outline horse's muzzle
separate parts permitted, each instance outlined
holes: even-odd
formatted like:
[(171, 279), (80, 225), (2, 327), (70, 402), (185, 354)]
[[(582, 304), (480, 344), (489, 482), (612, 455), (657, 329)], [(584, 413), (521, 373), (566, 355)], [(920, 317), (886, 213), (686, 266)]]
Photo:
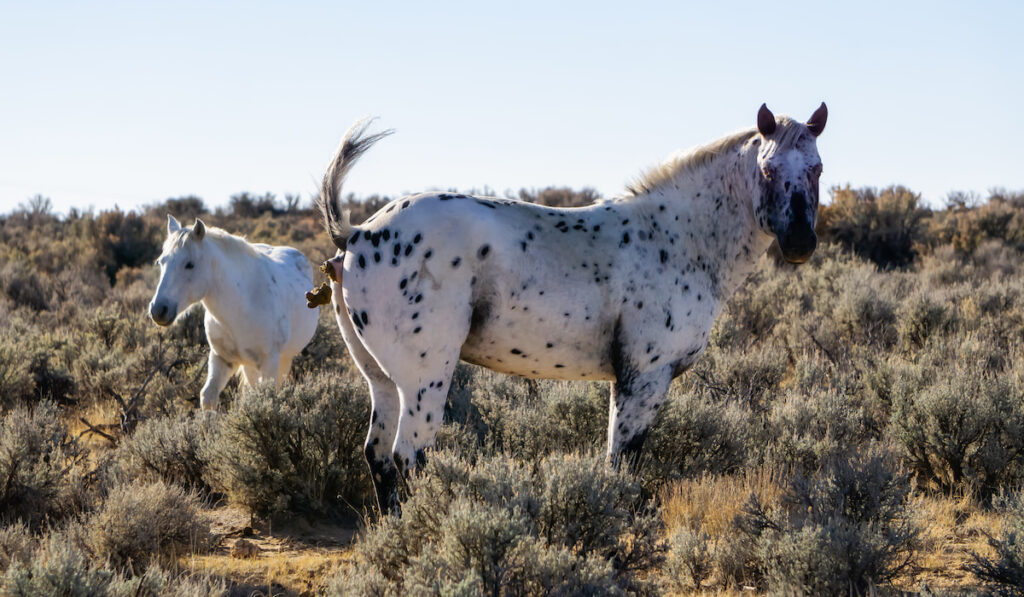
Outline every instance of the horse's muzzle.
[(149, 314), (152, 320), (157, 324), (161, 326), (168, 326), (175, 320), (177, 313), (177, 307), (172, 307), (166, 303), (158, 303), (154, 302), (150, 304)]
[(796, 264), (800, 264), (804, 263), (810, 259), (816, 249), (817, 241), (816, 235), (812, 229), (796, 233), (778, 237), (778, 241), (780, 249), (785, 260), (790, 263)]

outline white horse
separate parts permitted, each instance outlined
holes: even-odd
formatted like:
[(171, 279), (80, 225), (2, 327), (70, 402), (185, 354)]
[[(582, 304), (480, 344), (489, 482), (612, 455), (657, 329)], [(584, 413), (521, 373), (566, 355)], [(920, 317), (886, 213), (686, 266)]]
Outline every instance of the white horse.
[(327, 229), (340, 252), (330, 262), (334, 307), (343, 338), (370, 387), (372, 414), (365, 449), (380, 506), (396, 510), (398, 477), (421, 463), (440, 425), (451, 376), (459, 360), (526, 377), (612, 381), (607, 453), (612, 460), (638, 452), (672, 379), (689, 368), (704, 351), (714, 319), (774, 239), (787, 260), (799, 264), (810, 258), (816, 246), (815, 231), (821, 163), (815, 144), (825, 125), (828, 111), (823, 103), (806, 124), (774, 115), (762, 104), (755, 127), (678, 155), (639, 178), (626, 196), (580, 208), (560, 209), (502, 199), (447, 193), (426, 193), (395, 200), (358, 227), (351, 226), (338, 201), (344, 177), (361, 154), (388, 132), (366, 136), (367, 123), (358, 123), (346, 134), (324, 178), (319, 204)]
[(168, 216), (168, 236), (157, 262), (161, 269), (161, 278), (149, 310), (151, 318), (159, 325), (168, 326), (191, 304), (201, 301), (205, 309), (205, 329), (210, 349), (207, 380), (201, 391), (201, 406), (205, 409), (216, 409), (219, 395), (232, 375), (241, 367), (244, 381), (250, 386), (261, 381), (279, 382), (288, 373), (292, 361), (312, 338), (318, 324), (318, 311), (307, 309), (301, 293), (312, 283), (312, 267), (303, 254), (295, 248), (249, 243), (244, 239), (217, 228), (208, 228), (198, 218), (192, 228), (182, 227), (173, 216)]

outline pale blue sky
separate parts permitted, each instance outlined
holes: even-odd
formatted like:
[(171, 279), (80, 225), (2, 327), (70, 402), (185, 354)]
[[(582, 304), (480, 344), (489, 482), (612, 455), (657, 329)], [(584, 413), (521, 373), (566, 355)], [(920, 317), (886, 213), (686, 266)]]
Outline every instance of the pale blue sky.
[(775, 2), (442, 2), (420, 3), (372, 2), (12, 2), (0, 0), (0, 213), (38, 193), (51, 197), (56, 207), (132, 207), (192, 193), (217, 206), (239, 191), (310, 194), (344, 130), (359, 116), (375, 114), (398, 134), (378, 144), (353, 173), (347, 191), (395, 195), (430, 188), (491, 186), (495, 191), (552, 185), (591, 186), (606, 195), (617, 194), (632, 176), (670, 153), (751, 125), (762, 100), (777, 112), (806, 118), (823, 99), (830, 107), (829, 123), (818, 144), (825, 163), (823, 186), (905, 184), (939, 204), (949, 190), (1024, 189), (1024, 114), (1023, 2)]

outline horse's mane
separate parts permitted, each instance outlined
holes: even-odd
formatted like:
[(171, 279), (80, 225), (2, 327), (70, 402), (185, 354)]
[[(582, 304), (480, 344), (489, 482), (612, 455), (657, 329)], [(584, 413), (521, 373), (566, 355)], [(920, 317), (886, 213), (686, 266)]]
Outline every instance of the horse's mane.
[[(626, 187), (630, 195), (635, 196), (675, 181), (682, 174), (707, 164), (713, 159), (747, 142), (758, 133), (756, 128), (749, 128), (731, 134), (710, 143), (672, 154), (669, 158), (660, 164), (645, 171)], [(785, 116), (776, 116), (777, 128), (772, 137), (781, 147), (794, 143), (801, 133), (807, 131), (805, 126)]]
[[(256, 257), (261, 254), (244, 237), (234, 235), (221, 228), (206, 226), (202, 242), (212, 241), (228, 254), (241, 254)], [(163, 246), (164, 252), (182, 247), (193, 235), (193, 228), (184, 228), (170, 235)]]

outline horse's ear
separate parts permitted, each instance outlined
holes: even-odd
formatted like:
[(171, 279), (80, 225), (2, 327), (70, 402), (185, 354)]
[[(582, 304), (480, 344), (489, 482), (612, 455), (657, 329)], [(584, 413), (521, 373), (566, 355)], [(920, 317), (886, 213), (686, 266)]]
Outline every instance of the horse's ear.
[(819, 107), (811, 116), (807, 123), (808, 128), (815, 137), (819, 136), (824, 130), (828, 114), (827, 107), (823, 101)]
[(759, 132), (764, 136), (769, 136), (776, 131), (776, 121), (772, 112), (767, 108), (766, 104), (763, 103), (758, 112), (757, 119), (757, 127)]
[(196, 239), (201, 241), (205, 237), (206, 228), (205, 224), (201, 220), (197, 218), (195, 223), (193, 227), (193, 234)]
[(180, 223), (172, 215), (168, 214), (167, 230), (169, 234), (179, 231), (181, 228)]

